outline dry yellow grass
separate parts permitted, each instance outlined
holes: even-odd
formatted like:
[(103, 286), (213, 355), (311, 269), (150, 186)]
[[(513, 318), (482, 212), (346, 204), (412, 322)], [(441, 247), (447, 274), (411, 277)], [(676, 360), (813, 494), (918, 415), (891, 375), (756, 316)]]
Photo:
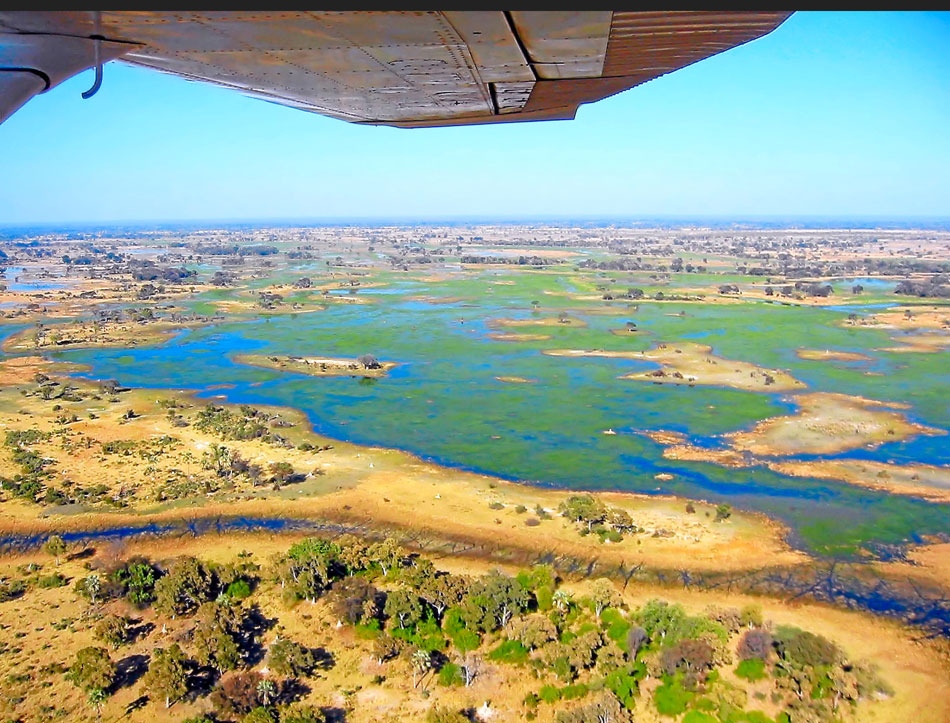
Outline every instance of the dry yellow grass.
[(798, 357), (806, 360), (823, 361), (869, 361), (870, 357), (860, 353), (825, 350), (799, 349), (795, 352)]
[[(380, 665), (370, 660), (370, 643), (357, 637), (351, 628), (341, 626), (323, 601), (286, 607), (280, 600), (278, 587), (265, 579), (252, 599), (275, 625), (261, 639), (266, 647), (280, 634), (312, 647), (322, 647), (333, 656), (334, 665), (306, 681), (311, 690), (304, 701), (319, 706), (352, 707), (346, 719), (352, 723), (420, 720), (436, 701), (456, 708), (478, 706), (489, 700), (499, 723), (526, 720), (522, 699), (547, 681), (525, 674), (523, 669), (485, 661), (473, 687), (448, 689), (438, 685), (431, 674), (418, 688), (413, 688), (408, 663), (399, 659)], [(0, 624), (7, 647), (0, 657), (0, 715), (32, 722), (43, 720), (42, 706), (51, 706), (64, 712), (67, 720), (95, 720), (95, 712), (52, 665), (69, 666), (80, 647), (99, 644), (91, 634), (98, 615), (110, 613), (129, 615), (153, 629), (146, 636), (112, 653), (112, 659), (130, 661), (177, 640), (189, 651), (186, 632), (192, 621), (159, 619), (152, 610), (137, 611), (122, 601), (112, 601), (93, 608), (66, 587), (48, 589), (31, 588), (19, 601), (0, 603)], [(701, 613), (710, 605), (740, 607), (759, 604), (765, 618), (777, 624), (790, 624), (825, 636), (839, 644), (852, 660), (876, 663), (896, 694), (887, 700), (861, 703), (854, 719), (879, 723), (898, 721), (942, 723), (950, 712), (950, 667), (946, 640), (924, 641), (894, 622), (813, 603), (789, 604), (781, 599), (716, 591), (695, 592), (631, 583), (623, 593), (625, 603), (634, 608), (656, 597), (683, 605), (691, 615)], [(254, 533), (132, 540), (120, 545), (98, 545), (95, 560), (126, 559), (137, 554), (162, 562), (184, 554), (219, 563), (232, 562), (241, 551), (251, 551), (253, 561), (264, 566), (275, 555), (283, 552), (301, 536)], [(207, 699), (178, 702), (167, 711), (161, 702), (147, 702), (141, 707), (129, 710), (144, 691), (140, 680), (116, 690), (103, 707), (103, 720), (125, 720), (144, 723), (156, 720), (178, 720), (211, 710)], [(50, 556), (38, 552), (0, 558), (0, 576), (20, 577), (23, 564), (41, 563), (40, 575), (58, 571), (71, 581), (86, 575), (88, 558), (67, 559), (56, 569)], [(456, 573), (479, 575), (496, 566), (513, 575), (518, 566), (491, 563), (477, 558), (440, 557), (435, 566)], [(662, 721), (645, 695), (634, 712), (637, 721)], [(590, 582), (568, 579), (562, 586), (575, 595), (585, 594)], [(537, 721), (553, 721), (554, 708), (542, 703)]]
[(726, 435), (735, 449), (765, 456), (803, 454), (832, 454), (861, 447), (902, 440), (918, 434), (943, 434), (941, 430), (910, 422), (903, 414), (890, 410), (907, 409), (906, 405), (886, 403), (848, 395), (829, 393), (814, 393), (795, 396), (795, 402), (801, 407), (796, 414), (771, 418), (758, 423), (751, 430)]
[(552, 356), (575, 357), (598, 357), (653, 361), (661, 363), (660, 376), (655, 372), (637, 372), (624, 375), (620, 378), (659, 383), (723, 386), (749, 391), (779, 392), (803, 389), (806, 385), (780, 370), (769, 370), (747, 362), (726, 359), (712, 355), (710, 346), (687, 342), (675, 343), (660, 343), (653, 349), (642, 351), (571, 350), (545, 350), (544, 353)]

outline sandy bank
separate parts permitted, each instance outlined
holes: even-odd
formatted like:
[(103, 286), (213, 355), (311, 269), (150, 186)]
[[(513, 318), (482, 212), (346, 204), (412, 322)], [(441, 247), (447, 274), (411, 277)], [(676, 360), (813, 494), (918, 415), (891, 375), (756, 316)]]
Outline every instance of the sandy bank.
[(806, 386), (787, 373), (779, 370), (769, 370), (747, 362), (726, 359), (712, 355), (710, 346), (686, 342), (674, 343), (660, 343), (650, 350), (640, 351), (574, 350), (545, 350), (544, 353), (553, 356), (580, 357), (601, 357), (651, 361), (661, 363), (661, 368), (655, 371), (629, 373), (620, 378), (659, 383), (697, 385), (724, 386), (747, 391), (779, 392), (802, 389)]

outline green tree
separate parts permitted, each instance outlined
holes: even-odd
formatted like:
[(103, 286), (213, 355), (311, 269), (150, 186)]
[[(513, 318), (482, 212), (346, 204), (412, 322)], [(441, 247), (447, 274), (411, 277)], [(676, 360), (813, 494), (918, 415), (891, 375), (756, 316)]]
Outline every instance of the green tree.
[(278, 723), (279, 719), (279, 714), (274, 708), (265, 706), (258, 706), (250, 711), (241, 719), (241, 723)]
[(107, 692), (114, 682), (115, 676), (115, 666), (106, 650), (100, 647), (87, 647), (78, 651), (75, 661), (67, 672), (67, 678), (75, 685), (84, 691), (88, 701), (96, 710), (97, 720), (101, 719), (101, 709), (108, 696)]
[(346, 570), (339, 557), (341, 551), (338, 545), (318, 538), (308, 538), (293, 545), (285, 556), (279, 557), (274, 568), (275, 576), (283, 588), (295, 599), (305, 599), (314, 602), (329, 588), (334, 579), (343, 575)]
[(236, 668), (242, 660), (235, 636), (240, 626), (240, 620), (234, 608), (227, 604), (219, 604), (215, 602), (207, 602), (200, 606), (197, 613), (197, 621), (193, 634), (193, 641), (195, 648), (195, 657), (200, 664), (211, 666), (221, 673)]
[(213, 599), (215, 586), (213, 573), (203, 563), (191, 556), (183, 556), (177, 560), (168, 574), (158, 580), (154, 587), (156, 612), (174, 617), (194, 613), (202, 603)]
[(622, 605), (623, 601), (612, 581), (606, 578), (601, 577), (594, 581), (591, 588), (590, 599), (594, 607), (595, 614), (599, 617), (605, 608), (610, 607), (618, 607)]
[(399, 588), (387, 594), (384, 610), (385, 615), (398, 621), (398, 628), (413, 628), (423, 617), (423, 608), (418, 596), (410, 590), (403, 588)]
[(271, 680), (266, 678), (259, 681), (257, 685), (257, 693), (264, 706), (268, 706), (277, 696), (277, 685)]
[(595, 523), (596, 524), (604, 522), (607, 515), (607, 507), (601, 502), (589, 494), (571, 495), (559, 505), (560, 513), (572, 521), (586, 524), (589, 532)]
[(110, 645), (114, 650), (129, 642), (130, 626), (130, 621), (127, 617), (118, 615), (106, 615), (97, 623), (94, 629), (94, 637)]
[(446, 610), (450, 607), (458, 604), (461, 600), (470, 583), (465, 577), (441, 572), (426, 578), (422, 584), (416, 588), (420, 597), (434, 609), (437, 618), (441, 620)]
[(379, 566), (385, 577), (392, 570), (400, 569), (405, 558), (405, 554), (403, 550), (393, 538), (386, 538), (383, 542), (375, 543), (369, 547), (367, 553), (371, 561)]
[(186, 667), (187, 660), (179, 645), (176, 643), (167, 649), (156, 648), (153, 653), (148, 670), (143, 679), (144, 685), (150, 696), (164, 698), (166, 710), (188, 692), (188, 675)]
[(468, 723), (470, 719), (460, 712), (449, 707), (437, 704), (428, 710), (426, 714), (425, 723)]
[(298, 677), (310, 675), (316, 665), (316, 659), (311, 649), (288, 638), (281, 638), (270, 646), (267, 659), (269, 668), (278, 675), (286, 677)]
[(494, 570), (476, 581), (461, 603), (461, 609), (467, 627), (474, 630), (493, 631), (506, 625), (514, 615), (526, 609), (531, 599), (530, 594), (517, 579)]
[(128, 562), (116, 572), (116, 576), (119, 582), (124, 586), (126, 599), (137, 607), (145, 607), (155, 599), (154, 589), (158, 576), (153, 565), (143, 558), (136, 558)]
[(62, 537), (54, 534), (49, 537), (44, 545), (44, 548), (47, 553), (54, 557), (56, 567), (58, 567), (60, 563), (60, 558), (67, 552), (67, 546)]
[(96, 605), (100, 597), (102, 589), (102, 581), (99, 573), (93, 573), (83, 578), (80, 578), (75, 584), (74, 589), (77, 594), (88, 599), (92, 605)]

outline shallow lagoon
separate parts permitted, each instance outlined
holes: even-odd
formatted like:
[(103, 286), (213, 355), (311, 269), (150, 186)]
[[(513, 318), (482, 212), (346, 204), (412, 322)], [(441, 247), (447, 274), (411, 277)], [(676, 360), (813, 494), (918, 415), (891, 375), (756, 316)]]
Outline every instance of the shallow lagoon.
[[(788, 396), (708, 387), (661, 385), (617, 379), (623, 373), (655, 367), (652, 362), (602, 358), (557, 358), (540, 353), (548, 348), (643, 350), (657, 342), (687, 339), (709, 344), (722, 357), (786, 369), (813, 391), (832, 391), (912, 404), (910, 418), (933, 427), (950, 428), (950, 374), (941, 354), (895, 354), (877, 350), (892, 343), (883, 330), (838, 326), (846, 312), (762, 303), (718, 306), (683, 303), (589, 302), (563, 295), (587, 290), (590, 280), (552, 272), (491, 271), (476, 277), (459, 276), (442, 281), (398, 281), (390, 286), (361, 292), (375, 303), (332, 306), (325, 311), (222, 324), (181, 334), (158, 348), (126, 350), (75, 350), (55, 356), (91, 365), (91, 378), (116, 378), (126, 385), (195, 389), (203, 398), (294, 406), (305, 411), (318, 433), (359, 443), (403, 449), (434, 461), (540, 485), (681, 494), (766, 512), (790, 525), (792, 542), (816, 553), (845, 556), (950, 530), (950, 507), (831, 482), (786, 477), (761, 467), (736, 471), (709, 463), (672, 461), (662, 458), (663, 447), (638, 432), (662, 429), (682, 432), (701, 444), (715, 444), (717, 436), (795, 409)], [(238, 352), (355, 357), (366, 352), (400, 364), (384, 379), (320, 378), (243, 366), (229, 359)], [(946, 437), (920, 437), (854, 452), (851, 457), (948, 465)], [(519, 342), (492, 340), (492, 319), (555, 319), (560, 309), (583, 323), (509, 328), (503, 330), (547, 334), (550, 339)], [(794, 353), (797, 348), (836, 349), (862, 352), (873, 360), (860, 364), (801, 360)], [(627, 336), (610, 333), (633, 319), (640, 330)], [(498, 376), (525, 377), (534, 383), (499, 382)], [(452, 303), (432, 303), (414, 298), (422, 293)], [(675, 479), (660, 483), (653, 476), (665, 471)]]

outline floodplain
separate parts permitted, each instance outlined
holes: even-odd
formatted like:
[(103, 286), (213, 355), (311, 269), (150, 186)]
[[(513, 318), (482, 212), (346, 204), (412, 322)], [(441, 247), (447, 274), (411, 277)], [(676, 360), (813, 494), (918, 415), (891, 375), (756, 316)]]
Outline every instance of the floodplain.
[[(950, 622), (950, 464), (948, 232), (933, 231), (642, 229), (617, 226), (416, 226), (185, 230), (18, 238), (3, 243), (6, 287), (0, 294), (1, 533), (9, 580), (23, 583), (0, 607), (5, 631), (22, 625), (8, 611), (29, 604), (31, 624), (61, 604), (74, 634), (59, 655), (67, 668), (102, 615), (143, 616), (123, 599), (78, 600), (71, 585), (143, 554), (155, 562), (155, 575), (174, 576), (176, 554), (234, 566), (240, 548), (252, 549), (261, 571), (244, 573), (266, 618), (302, 641), (308, 614), (323, 622), (323, 646), (334, 640), (330, 608), (282, 599), (262, 550), (279, 554), (309, 536), (402, 546), (395, 572), (376, 562), (361, 569), (390, 594), (404, 587), (419, 554), (452, 575), (547, 570), (594, 616), (560, 626), (561, 645), (603, 623), (600, 648), (606, 662), (572, 663), (547, 682), (541, 659), (558, 667), (556, 650), (519, 643), (515, 673), (502, 660), (516, 648), (510, 622), (470, 630), (508, 651), (472, 662), (434, 609), (444, 645), (432, 643), (430, 664), (473, 673), (461, 686), (432, 667), (427, 685), (417, 686), (413, 657), (424, 626), (381, 611), (337, 639), (339, 664), (308, 680), (298, 700), (321, 707), (313, 714), (346, 721), (424, 719), (438, 702), (457, 710), (487, 705), (495, 720), (566, 720), (572, 706), (622, 704), (640, 720), (728, 721), (834, 720), (846, 685), (865, 686), (843, 705), (861, 720), (943, 720), (950, 712), (946, 673)], [(769, 686), (719, 670), (739, 653), (738, 628), (724, 635), (700, 681), (672, 660), (643, 607), (652, 597), (681, 602), (690, 610), (757, 603), (774, 621), (822, 634), (846, 649), (846, 660), (871, 660), (889, 686), (844, 680), (832, 660), (799, 700), (786, 699), (789, 630), (770, 627), (775, 644), (761, 660)], [(143, 619), (163, 634), (135, 636), (136, 683), (111, 682), (103, 710), (145, 721), (159, 710), (178, 719), (214, 712), (237, 720), (269, 702), (230, 714), (203, 694), (228, 679), (225, 670), (196, 664), (190, 689), (168, 710), (139, 685), (153, 647), (174, 638), (188, 651), (195, 635), (184, 618), (172, 624), (148, 608)], [(18, 653), (3, 660), (11, 718), (55, 719), (18, 676), (50, 640), (24, 629)], [(44, 589), (30, 564), (51, 573), (50, 536), (64, 540), (74, 557), (59, 574), (71, 583)], [(69, 699), (70, 683), (48, 671), (46, 679), (72, 717), (95, 716), (99, 708)], [(395, 633), (409, 652), (367, 668), (372, 640)], [(654, 635), (638, 654), (610, 625), (621, 619)], [(556, 613), (538, 584), (525, 580), (525, 614)], [(606, 618), (587, 588), (603, 577), (617, 588)], [(884, 632), (873, 645), (860, 634), (869, 624)], [(237, 668), (258, 671), (249, 652)], [(938, 698), (920, 707), (924, 690)]]

